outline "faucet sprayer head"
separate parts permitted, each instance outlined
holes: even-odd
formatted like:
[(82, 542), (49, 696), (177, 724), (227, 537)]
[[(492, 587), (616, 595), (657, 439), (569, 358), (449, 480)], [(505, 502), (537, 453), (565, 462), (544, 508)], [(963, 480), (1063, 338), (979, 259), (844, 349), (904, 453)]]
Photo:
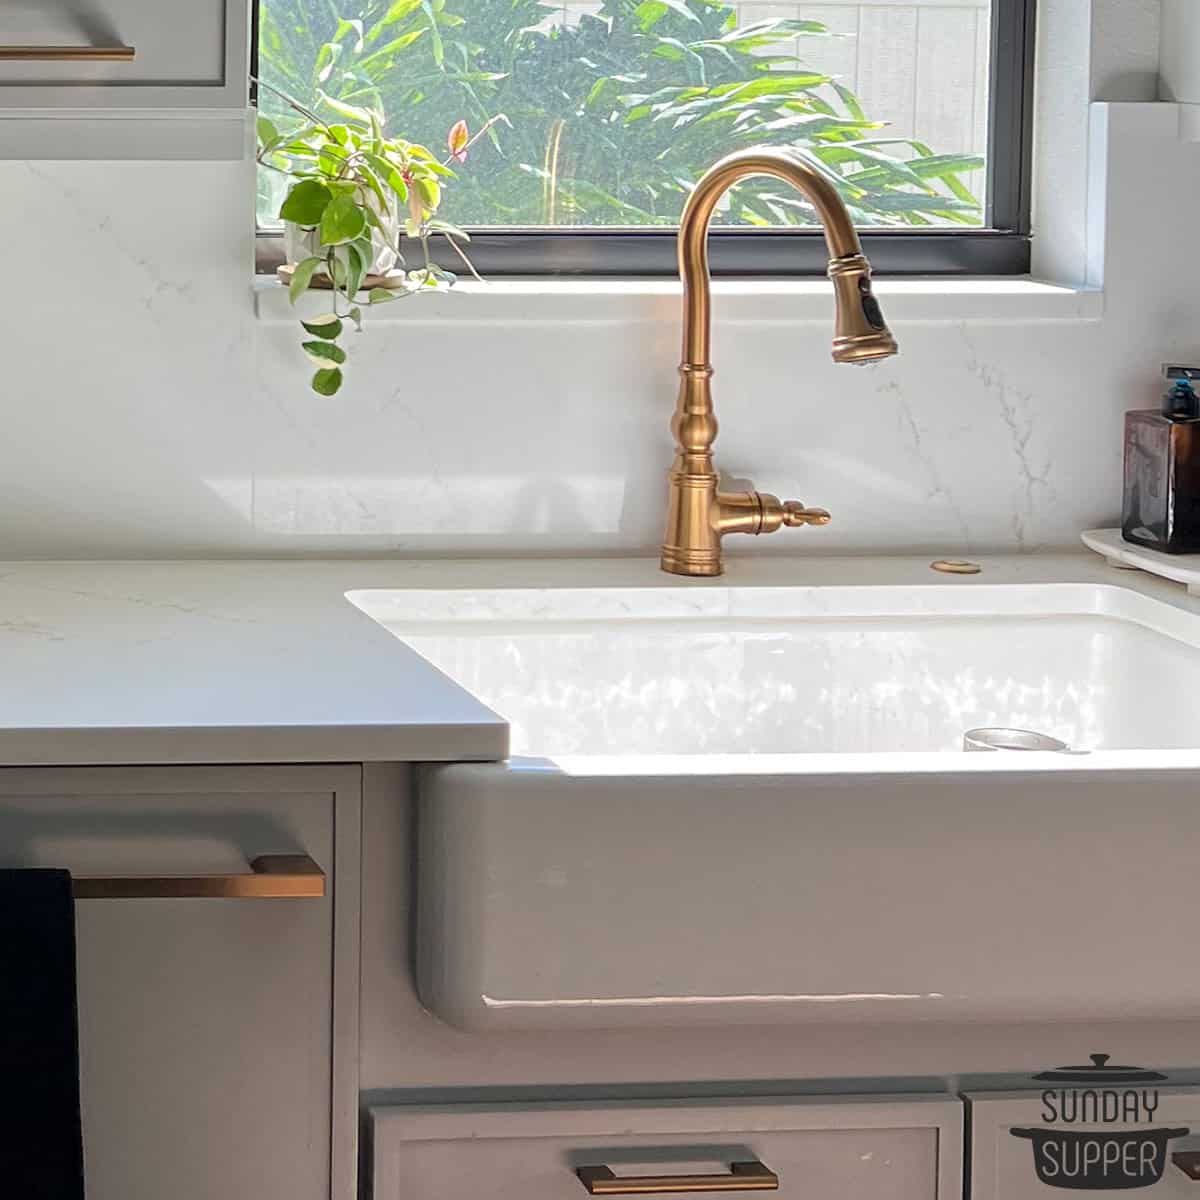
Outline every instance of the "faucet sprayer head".
[(836, 329), (833, 344), (833, 358), (836, 363), (865, 364), (896, 355), (898, 346), (884, 319), (881, 309), (871, 287), (869, 264), (862, 254), (852, 254), (830, 261), (829, 274), (834, 286), (836, 305)]

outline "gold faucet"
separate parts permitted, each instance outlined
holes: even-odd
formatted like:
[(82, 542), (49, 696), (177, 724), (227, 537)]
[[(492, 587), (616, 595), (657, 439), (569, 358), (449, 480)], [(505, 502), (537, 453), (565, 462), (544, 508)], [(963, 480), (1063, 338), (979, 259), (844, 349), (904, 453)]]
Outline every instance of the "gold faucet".
[(678, 256), (684, 291), (683, 351), (679, 397), (671, 428), (676, 440), (676, 455), (670, 471), (667, 521), (661, 561), (663, 571), (690, 576), (716, 576), (722, 573), (721, 539), (726, 533), (771, 533), (783, 526), (824, 525), (831, 519), (828, 512), (759, 492), (720, 492), (711, 450), (718, 428), (711, 397), (710, 328), (711, 299), (707, 249), (708, 228), (716, 205), (728, 188), (746, 176), (769, 175), (791, 184), (813, 204), (824, 228), (836, 303), (836, 323), (832, 357), (838, 363), (865, 363), (895, 355), (897, 346), (871, 290), (870, 269), (847, 209), (833, 185), (801, 156), (785, 149), (758, 148), (733, 153), (716, 163), (698, 183), (685, 206), (678, 237)]

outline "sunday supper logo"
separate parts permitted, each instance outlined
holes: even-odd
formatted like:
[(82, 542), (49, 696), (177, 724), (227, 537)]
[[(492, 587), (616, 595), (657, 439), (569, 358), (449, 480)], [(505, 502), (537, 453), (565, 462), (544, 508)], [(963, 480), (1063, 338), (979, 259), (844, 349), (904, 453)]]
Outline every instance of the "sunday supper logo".
[(1167, 1077), (1159, 1072), (1109, 1063), (1107, 1054), (1092, 1054), (1092, 1064), (1062, 1067), (1033, 1076), (1038, 1081), (1059, 1085), (1042, 1090), (1042, 1127), (1011, 1128), (1011, 1136), (1031, 1140), (1035, 1170), (1040, 1181), (1050, 1187), (1095, 1190), (1129, 1189), (1150, 1186), (1163, 1178), (1168, 1141), (1189, 1134), (1189, 1129), (1176, 1127), (1152, 1128), (1160, 1099), (1156, 1085)]

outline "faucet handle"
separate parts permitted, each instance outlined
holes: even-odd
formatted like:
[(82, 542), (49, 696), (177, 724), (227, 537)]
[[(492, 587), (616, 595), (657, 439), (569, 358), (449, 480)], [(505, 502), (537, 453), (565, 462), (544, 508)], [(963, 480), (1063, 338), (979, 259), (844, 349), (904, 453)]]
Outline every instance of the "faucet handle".
[(810, 508), (798, 501), (785, 501), (782, 506), (783, 510), (783, 524), (788, 527), (795, 527), (808, 525), (821, 526), (829, 524), (832, 519), (831, 514), (826, 510), (819, 508)]
[(782, 502), (773, 494), (756, 492), (719, 493), (717, 498), (721, 516), (718, 528), (721, 535), (734, 532), (761, 534), (774, 533), (782, 527), (821, 526), (828, 524), (832, 518), (828, 511), (818, 508), (809, 508), (799, 501)]

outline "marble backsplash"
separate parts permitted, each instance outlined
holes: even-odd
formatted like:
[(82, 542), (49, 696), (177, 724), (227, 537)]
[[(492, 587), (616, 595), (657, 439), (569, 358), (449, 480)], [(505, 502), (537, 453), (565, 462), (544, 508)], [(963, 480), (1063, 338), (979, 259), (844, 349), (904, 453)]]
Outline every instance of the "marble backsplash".
[[(653, 317), (604, 315), (462, 321), (396, 317), (355, 343), (347, 387), (333, 400), (311, 395), (292, 323), (255, 315), (251, 284), (253, 179), (248, 164), (0, 164), (0, 194), (46, 235), (11, 239), (7, 249), (6, 437), (0, 441), (0, 557), (77, 557), (397, 552), (415, 554), (652, 552), (659, 539), (678, 338), (674, 304)], [(1200, 179), (1200, 149), (1176, 141), (1170, 121), (1114, 120), (1110, 148), (1103, 316), (1092, 320), (960, 320), (949, 303), (942, 320), (893, 321), (903, 354), (872, 369), (836, 368), (828, 361), (829, 323), (716, 323), (718, 465), (771, 491), (831, 509), (835, 524), (735, 545), (759, 553), (1032, 551), (1076, 545), (1079, 529), (1112, 521), (1119, 511), (1122, 411), (1155, 402), (1160, 362), (1200, 355), (1200, 329), (1190, 276), (1180, 265), (1195, 244), (1194, 198)]]

